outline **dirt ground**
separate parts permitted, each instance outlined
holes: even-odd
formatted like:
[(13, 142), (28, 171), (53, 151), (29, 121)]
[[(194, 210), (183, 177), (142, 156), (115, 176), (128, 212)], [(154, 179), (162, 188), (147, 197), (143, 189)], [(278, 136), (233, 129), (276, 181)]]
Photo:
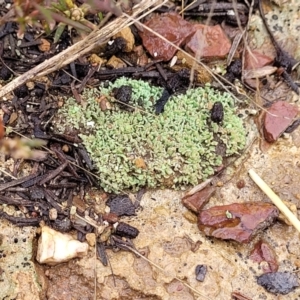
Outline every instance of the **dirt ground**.
[[(1, 246), (2, 254), (6, 253), (6, 258), (2, 259), (2, 269), (5, 273), (3, 285), (12, 289), (1, 289), (2, 299), (70, 299), (230, 299), (232, 291), (238, 291), (250, 299), (299, 299), (298, 289), (288, 295), (274, 296), (256, 284), (256, 277), (262, 273), (261, 266), (249, 259), (249, 254), (255, 242), (261, 237), (274, 248), (279, 265), (279, 271), (288, 271), (297, 272), (300, 266), (299, 247), (299, 235), (294, 228), (278, 221), (258, 236), (250, 244), (242, 245), (237, 243), (205, 237), (198, 229), (195, 221), (181, 203), (183, 193), (170, 190), (147, 191), (140, 204), (144, 208), (134, 217), (129, 217), (124, 220), (140, 230), (140, 234), (134, 241), (136, 248), (145, 253), (146, 257), (162, 269), (160, 269), (131, 253), (123, 251), (115, 253), (107, 251), (111, 267), (104, 267), (95, 257), (95, 249), (90, 249), (87, 257), (75, 260), (53, 267), (41, 267), (35, 268), (31, 259), (32, 251), (31, 244), (35, 244), (34, 229), (20, 229), (8, 224), (2, 224), (3, 241)], [(300, 136), (300, 131), (296, 130), (293, 135), (281, 140), (265, 154), (260, 151), (257, 144), (254, 144), (242, 165), (238, 163), (219, 181), (225, 184), (217, 189), (217, 193), (211, 199), (208, 206), (251, 201), (269, 201), (248, 176), (247, 171), (252, 167), (267, 182), (281, 198), (298, 205), (299, 197), (299, 146), (297, 142)], [(200, 282), (195, 279), (195, 267), (199, 264), (207, 265), (208, 269), (204, 282)], [(245, 187), (241, 189), (237, 188), (237, 182), (242, 179), (245, 181)], [(192, 290), (173, 278), (177, 277), (190, 285)], [(26, 287), (26, 295), (22, 293)], [(18, 235), (18, 241), (13, 240)]]

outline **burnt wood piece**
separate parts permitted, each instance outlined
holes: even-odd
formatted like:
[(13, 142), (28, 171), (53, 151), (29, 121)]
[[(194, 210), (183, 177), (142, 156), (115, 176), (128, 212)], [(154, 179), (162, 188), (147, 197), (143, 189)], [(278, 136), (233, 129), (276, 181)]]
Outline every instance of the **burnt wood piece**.
[(21, 182), (21, 187), (25, 188), (29, 188), (30, 187), (38, 184), (41, 180), (45, 179), (48, 175), (49, 174), (45, 174), (38, 176), (38, 174), (34, 174), (36, 175), (31, 178), (22, 183)]
[(11, 216), (4, 212), (0, 210), (0, 218), (3, 218), (9, 221), (17, 226), (23, 227), (26, 226), (38, 226), (40, 221), (40, 219), (38, 218), (29, 218), (17, 217)]
[(105, 247), (104, 243), (100, 242), (98, 242), (97, 245), (97, 255), (99, 259), (104, 266), (107, 266), (108, 265), (108, 261), (105, 249)]
[(15, 197), (14, 198), (1, 195), (0, 196), (0, 202), (1, 204), (5, 204), (19, 206), (19, 205), (26, 206), (32, 206), (33, 204), (33, 202), (20, 198), (19, 199)]
[(159, 100), (155, 103), (154, 108), (155, 106), (155, 112), (156, 114), (160, 114), (164, 112), (164, 108), (166, 104), (171, 96), (171, 95), (166, 88), (165, 90), (164, 88), (162, 95)]
[(7, 188), (11, 187), (16, 186), (25, 182), (33, 179), (37, 177), (37, 174), (33, 174), (26, 176), (19, 179), (14, 180), (6, 183), (0, 184), (0, 191), (2, 191), (6, 189)]
[(60, 166), (54, 170), (49, 172), (48, 171), (48, 176), (43, 179), (38, 183), (41, 185), (42, 185), (54, 178), (62, 172), (68, 165), (68, 161), (67, 161)]
[(140, 231), (136, 228), (128, 224), (123, 222), (119, 222), (119, 223), (116, 228), (115, 234), (122, 237), (131, 238), (129, 239), (135, 238), (138, 236), (139, 232)]
[(225, 19), (226, 22), (233, 25), (239, 25), (239, 21), (241, 25), (246, 25), (248, 21), (248, 17), (249, 9), (245, 4), (241, 3), (223, 2), (213, 1), (209, 3), (203, 3), (204, 1), (200, 0), (189, 6), (185, 11), (185, 15), (195, 16), (212, 17)]
[(131, 216), (135, 215), (135, 209), (136, 209), (132, 202), (127, 195), (117, 195), (119, 196), (114, 196), (109, 199), (106, 203), (106, 205), (110, 207), (110, 211), (111, 213), (115, 213), (118, 216), (122, 216), (124, 215)]
[(59, 204), (55, 201), (55, 196), (51, 191), (44, 189), (44, 195), (48, 203), (60, 213), (64, 212), (63, 211)]
[(93, 170), (94, 168), (92, 162), (88, 153), (84, 147), (83, 146), (79, 146), (77, 152), (78, 150), (78, 153), (81, 158), (85, 163), (89, 169), (89, 170)]

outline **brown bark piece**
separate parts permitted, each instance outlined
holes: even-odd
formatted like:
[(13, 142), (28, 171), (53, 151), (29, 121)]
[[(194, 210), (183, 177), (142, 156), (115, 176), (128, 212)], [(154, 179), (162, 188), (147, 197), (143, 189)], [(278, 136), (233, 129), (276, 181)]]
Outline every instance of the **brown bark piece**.
[(267, 228), (279, 214), (278, 209), (272, 204), (261, 202), (249, 202), (247, 203), (234, 203), (229, 205), (217, 206), (201, 211), (198, 216), (198, 228), (208, 236), (212, 236), (218, 238), (228, 240), (234, 240), (241, 243), (248, 243), (254, 235), (260, 230)]
[(266, 261), (268, 265), (264, 265), (262, 269), (263, 269), (264, 273), (275, 272), (278, 270), (278, 264), (277, 262), (275, 253), (271, 247), (268, 243), (262, 240), (260, 240), (260, 241), (256, 243), (253, 249), (250, 254), (250, 259), (254, 261), (260, 263)]
[(199, 191), (192, 195), (188, 196), (184, 196), (182, 199), (182, 203), (185, 207), (194, 212), (197, 213), (201, 210), (203, 206), (207, 203), (210, 198), (214, 193), (216, 189), (213, 187), (207, 187)]

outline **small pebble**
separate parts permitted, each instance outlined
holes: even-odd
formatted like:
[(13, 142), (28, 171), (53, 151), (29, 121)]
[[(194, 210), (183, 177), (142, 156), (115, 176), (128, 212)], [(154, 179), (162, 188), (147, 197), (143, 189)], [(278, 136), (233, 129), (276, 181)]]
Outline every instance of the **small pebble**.
[(96, 242), (96, 237), (95, 233), (89, 233), (87, 234), (86, 235), (86, 239), (88, 243), (91, 247), (94, 247)]
[(203, 282), (205, 278), (207, 271), (207, 266), (205, 265), (197, 265), (195, 271), (196, 276), (196, 280), (199, 280), (197, 281)]
[(49, 211), (49, 219), (52, 220), (56, 220), (57, 218), (57, 210), (55, 208), (51, 208)]
[(245, 187), (245, 182), (242, 178), (241, 180), (239, 180), (236, 184), (239, 189), (241, 189)]

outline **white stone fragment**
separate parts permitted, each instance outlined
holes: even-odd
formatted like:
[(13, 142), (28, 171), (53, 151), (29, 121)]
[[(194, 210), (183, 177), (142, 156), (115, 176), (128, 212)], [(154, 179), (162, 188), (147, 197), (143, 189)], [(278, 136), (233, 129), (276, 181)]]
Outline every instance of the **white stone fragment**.
[(78, 257), (82, 257), (87, 255), (88, 249), (88, 244), (79, 242), (79, 241), (74, 239), (71, 235), (67, 234), (63, 234), (54, 230), (47, 226), (43, 226), (41, 235), (38, 242), (37, 261), (42, 264), (54, 265), (71, 260), (73, 258)]

